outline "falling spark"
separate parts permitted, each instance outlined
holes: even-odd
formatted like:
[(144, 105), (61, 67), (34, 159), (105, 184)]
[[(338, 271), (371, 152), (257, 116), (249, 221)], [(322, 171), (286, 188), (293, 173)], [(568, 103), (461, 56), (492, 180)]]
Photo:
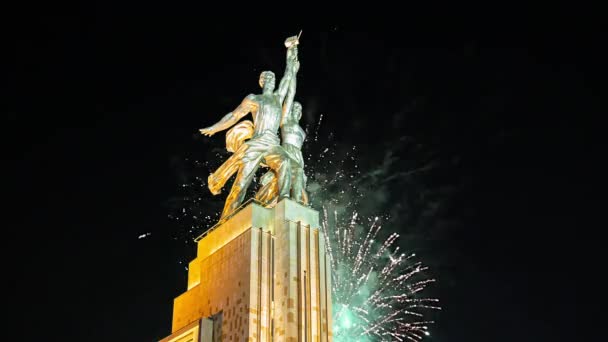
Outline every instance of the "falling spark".
[(316, 127), (314, 141), (316, 142), (318, 141), (318, 137), (319, 129), (321, 125), (323, 117), (323, 114), (321, 114), (317, 125)]
[(138, 236), (138, 239), (143, 239), (151, 235), (151, 233), (149, 232), (147, 233), (145, 233)]

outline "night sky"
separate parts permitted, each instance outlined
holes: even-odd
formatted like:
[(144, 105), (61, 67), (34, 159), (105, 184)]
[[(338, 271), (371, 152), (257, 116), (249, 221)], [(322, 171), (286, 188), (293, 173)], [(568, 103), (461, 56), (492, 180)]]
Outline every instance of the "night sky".
[[(210, 149), (222, 146), (223, 133), (210, 138), (197, 135), (198, 129), (216, 122), (250, 93), (258, 92), (257, 77), (266, 68), (282, 76), (284, 68), (283, 40), (303, 28), (297, 96), (304, 108), (303, 124), (314, 126), (323, 113), (321, 141), (330, 135), (341, 146), (357, 146), (360, 167), (368, 171), (379, 167), (391, 152), (390, 174), (431, 163), (433, 169), (421, 176), (386, 188), (384, 200), (393, 203), (389, 210), (407, 207), (408, 219), (400, 225), (405, 244), (427, 260), (439, 282), (436, 290), (444, 308), (428, 341), (531, 341), (576, 339), (577, 276), (575, 250), (581, 245), (579, 212), (585, 208), (593, 190), (586, 184), (591, 138), (585, 125), (603, 89), (588, 74), (592, 65), (606, 58), (601, 53), (579, 58), (579, 53), (593, 37), (581, 38), (566, 28), (554, 31), (540, 25), (473, 24), (461, 18), (411, 21), (413, 14), (393, 26), (309, 20), (284, 24), (259, 24), (260, 18), (222, 20), (202, 8), (167, 8), (144, 4), (149, 10), (98, 5), (92, 16), (50, 15), (31, 18), (32, 25), (15, 26), (14, 40), (5, 44), (16, 62), (8, 71), (3, 93), (4, 158), (8, 166), (4, 189), (11, 224), (4, 227), (4, 261), (10, 272), (8, 301), (15, 309), (13, 331), (29, 332), (19, 340), (104, 341), (154, 341), (170, 334), (173, 298), (186, 290), (186, 272), (179, 262), (193, 255), (194, 245), (175, 240), (178, 224), (169, 218), (186, 172), (184, 158), (210, 158)], [(429, 213), (430, 202), (441, 207)]]

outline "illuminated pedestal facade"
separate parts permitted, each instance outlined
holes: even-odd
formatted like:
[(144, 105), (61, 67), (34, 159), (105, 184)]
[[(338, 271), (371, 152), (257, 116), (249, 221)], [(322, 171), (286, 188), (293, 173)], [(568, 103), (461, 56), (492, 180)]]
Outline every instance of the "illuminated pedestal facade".
[(331, 279), (328, 259), (325, 250), (325, 241), (319, 227), (319, 213), (286, 198), (272, 208), (266, 208), (254, 203), (248, 205), (198, 241), (197, 257), (190, 263), (188, 273), (188, 290), (174, 300), (172, 335), (161, 342), (238, 341), (283, 341), (287, 342), (332, 341), (331, 322)]

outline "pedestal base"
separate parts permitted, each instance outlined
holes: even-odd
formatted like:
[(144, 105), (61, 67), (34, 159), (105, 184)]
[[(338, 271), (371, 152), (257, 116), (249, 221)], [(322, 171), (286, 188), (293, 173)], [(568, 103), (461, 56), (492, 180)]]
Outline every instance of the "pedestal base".
[[(280, 202), (273, 208), (266, 208), (254, 203), (249, 204), (229, 219), (211, 231), (198, 241), (197, 256), (190, 264), (188, 276), (188, 291), (175, 299), (174, 306), (172, 335), (162, 342), (185, 341), (203, 341), (192, 332), (193, 339), (175, 339), (198, 326), (199, 331), (212, 331), (209, 341), (331, 341), (331, 280), (329, 264), (325, 251), (325, 240), (319, 229), (319, 217), (318, 212), (287, 199)], [(206, 319), (213, 324), (202, 327)]]

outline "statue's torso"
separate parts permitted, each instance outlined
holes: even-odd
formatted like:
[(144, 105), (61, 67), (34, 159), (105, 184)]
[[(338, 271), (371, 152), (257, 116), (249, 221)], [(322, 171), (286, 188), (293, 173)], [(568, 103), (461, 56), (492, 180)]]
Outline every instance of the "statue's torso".
[(301, 149), (306, 136), (305, 131), (299, 126), (297, 122), (285, 122), (281, 128), (281, 136), (283, 144), (289, 144), (294, 146), (298, 149)]
[(271, 133), (276, 135), (280, 126), (282, 111), (282, 107), (278, 96), (273, 94), (267, 95), (261, 94), (263, 95), (256, 95), (255, 100), (258, 105), (258, 110), (253, 114), (254, 124), (254, 131), (253, 138), (260, 135)]

